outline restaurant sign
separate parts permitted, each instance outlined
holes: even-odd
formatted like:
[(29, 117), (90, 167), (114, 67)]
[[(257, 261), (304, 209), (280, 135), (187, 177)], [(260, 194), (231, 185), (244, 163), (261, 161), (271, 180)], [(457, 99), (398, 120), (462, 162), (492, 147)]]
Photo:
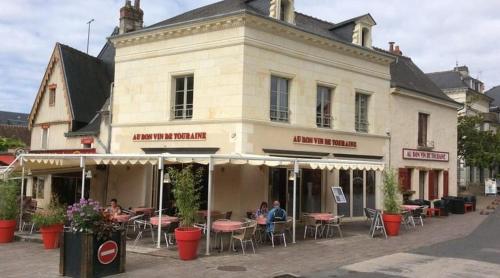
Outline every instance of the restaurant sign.
[(133, 135), (133, 141), (204, 141), (207, 137), (206, 132), (195, 132), (193, 133), (139, 133)]
[(344, 148), (356, 148), (357, 146), (357, 142), (355, 141), (348, 141), (329, 138), (313, 137), (303, 136), (294, 136), (293, 139), (293, 143), (296, 144), (317, 145), (322, 146), (326, 146)]
[(403, 159), (414, 160), (438, 161), (443, 162), (448, 162), (449, 160), (449, 154), (450, 153), (446, 152), (424, 151), (411, 149), (403, 149)]

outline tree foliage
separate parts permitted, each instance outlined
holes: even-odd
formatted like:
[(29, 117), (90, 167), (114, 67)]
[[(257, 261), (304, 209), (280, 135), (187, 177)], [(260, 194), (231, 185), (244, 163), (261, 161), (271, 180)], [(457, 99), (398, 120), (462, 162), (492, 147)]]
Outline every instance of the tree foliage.
[(25, 145), (21, 140), (14, 138), (10, 138), (0, 137), (0, 152), (4, 152), (12, 148), (25, 147)]
[(460, 116), (458, 120), (458, 128), (457, 132), (458, 138), (458, 156), (465, 161), (466, 164), (470, 166), (484, 168), (488, 168), (498, 164), (500, 161), (500, 134), (495, 133), (490, 130), (485, 131), (480, 128), (483, 122), (482, 116), (476, 115), (474, 116)]
[(168, 168), (168, 172), (171, 178), (173, 186), (174, 186), (173, 191), (174, 196), (181, 220), (181, 227), (189, 227), (194, 225), (196, 214), (199, 209), (201, 196), (200, 195), (203, 172), (201, 168), (196, 171), (192, 169), (192, 166), (187, 166), (180, 170), (173, 168)]
[(399, 196), (401, 187), (398, 183), (396, 175), (393, 169), (388, 169), (383, 172), (383, 185), (382, 189), (384, 196), (384, 212), (391, 214), (398, 214), (400, 211), (400, 206), (401, 204)]
[(19, 188), (15, 181), (0, 181), (0, 220), (15, 220), (18, 214), (19, 208), (17, 198), (19, 194)]

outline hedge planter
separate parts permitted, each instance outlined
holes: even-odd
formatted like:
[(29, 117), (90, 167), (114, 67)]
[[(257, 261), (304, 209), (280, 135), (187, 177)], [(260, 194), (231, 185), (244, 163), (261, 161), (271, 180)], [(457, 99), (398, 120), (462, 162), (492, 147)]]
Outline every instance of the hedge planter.
[(14, 220), (0, 220), (0, 243), (8, 243), (12, 242), (14, 238), (14, 234), (16, 227), (16, 221)]
[(55, 249), (59, 247), (60, 235), (63, 230), (63, 224), (58, 224), (50, 226), (42, 227), (40, 229), (45, 249)]
[(386, 232), (388, 236), (397, 236), (399, 233), (402, 217), (400, 214), (394, 214), (384, 213), (382, 215)]
[(126, 238), (124, 230), (117, 232), (113, 232), (110, 238), (104, 239), (98, 239), (97, 235), (88, 233), (82, 233), (64, 232), (61, 237), (60, 264), (60, 274), (63, 276), (88, 278), (86, 277), (101, 277), (118, 274), (125, 272), (126, 254)]
[(193, 260), (197, 258), (198, 248), (199, 242), (201, 238), (201, 229), (197, 228), (176, 228), (175, 231), (175, 235), (178, 247), (179, 256), (181, 260)]

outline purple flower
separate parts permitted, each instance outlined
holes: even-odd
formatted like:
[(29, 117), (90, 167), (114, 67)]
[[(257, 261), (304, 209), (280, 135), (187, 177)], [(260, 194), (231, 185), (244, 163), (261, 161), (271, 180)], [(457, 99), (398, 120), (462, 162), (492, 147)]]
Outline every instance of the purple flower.
[(79, 214), (81, 215), (79, 216), (84, 217), (85, 215), (85, 213), (83, 212)]

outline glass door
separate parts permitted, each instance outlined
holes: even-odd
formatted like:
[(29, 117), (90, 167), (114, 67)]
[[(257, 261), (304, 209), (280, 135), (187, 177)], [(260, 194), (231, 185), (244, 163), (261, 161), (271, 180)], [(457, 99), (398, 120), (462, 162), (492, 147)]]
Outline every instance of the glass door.
[(343, 215), (346, 217), (364, 217), (364, 208), (366, 207), (375, 209), (376, 203), (375, 191), (376, 187), (376, 171), (352, 170), (339, 170), (339, 185), (342, 189), (347, 201), (345, 204), (337, 204), (337, 211), (338, 215)]
[(364, 215), (364, 171), (362, 170), (353, 170), (352, 199), (352, 216), (355, 217), (360, 217)]
[(340, 170), (339, 173), (339, 185), (342, 189), (345, 196), (347, 202), (343, 204), (337, 204), (337, 207), (338, 215), (343, 215), (346, 217), (351, 217), (350, 209), (351, 205), (350, 196), (351, 191), (351, 187), (350, 183), (351, 179), (350, 170)]
[(320, 170), (304, 169), (302, 170), (301, 199), (301, 209), (300, 211), (304, 213), (321, 212), (321, 205), (322, 171)]

